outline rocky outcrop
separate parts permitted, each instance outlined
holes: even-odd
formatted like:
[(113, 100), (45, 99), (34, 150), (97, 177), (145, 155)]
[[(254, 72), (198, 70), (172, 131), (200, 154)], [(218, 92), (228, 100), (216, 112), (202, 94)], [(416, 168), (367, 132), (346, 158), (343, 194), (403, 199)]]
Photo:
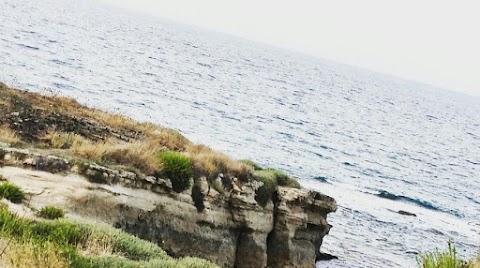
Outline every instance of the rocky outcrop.
[[(336, 203), (332, 198), (309, 190), (284, 187), (279, 187), (273, 199), (264, 208), (255, 201), (255, 192), (261, 184), (255, 181), (246, 183), (233, 180), (232, 185), (210, 188), (205, 179), (196, 180), (192, 195), (192, 188), (180, 194), (173, 191), (170, 181), (166, 179), (144, 176), (125, 171), (115, 170), (88, 163), (49, 156), (44, 153), (0, 147), (0, 162), (5, 169), (14, 167), (25, 169), (46, 171), (57, 174), (47, 179), (48, 173), (43, 172), (22, 176), (6, 176), (8, 180), (20, 184), (24, 183), (26, 188), (48, 182), (43, 189), (32, 189), (36, 194), (33, 198), (43, 198), (51, 202), (56, 202), (73, 214), (106, 222), (140, 237), (157, 243), (174, 256), (196, 256), (210, 260), (222, 267), (313, 267), (315, 259), (320, 255), (319, 249), (323, 238), (331, 228), (326, 219), (327, 214), (336, 210)], [(76, 182), (79, 188), (74, 195), (69, 196), (68, 191), (61, 191), (62, 183), (54, 181), (67, 178), (76, 172), (87, 178), (82, 183)], [(57, 196), (51, 199), (48, 194)]]
[(268, 251), (269, 261), (268, 263), (270, 267), (311, 267), (314, 262), (320, 254), (320, 248), (323, 238), (329, 231), (331, 227), (326, 220), (327, 214), (336, 210), (336, 204), (333, 198), (314, 192), (301, 189), (279, 187), (276, 197), (274, 214), (275, 216), (274, 228), (268, 238)]

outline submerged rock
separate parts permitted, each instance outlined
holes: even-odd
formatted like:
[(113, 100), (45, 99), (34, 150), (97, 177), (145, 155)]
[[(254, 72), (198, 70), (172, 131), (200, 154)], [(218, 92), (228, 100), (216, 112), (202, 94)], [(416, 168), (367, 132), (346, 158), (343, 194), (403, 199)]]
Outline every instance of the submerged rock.
[(414, 213), (408, 212), (409, 211), (399, 210), (398, 213), (402, 215), (409, 216), (417, 217), (415, 216), (418, 216)]

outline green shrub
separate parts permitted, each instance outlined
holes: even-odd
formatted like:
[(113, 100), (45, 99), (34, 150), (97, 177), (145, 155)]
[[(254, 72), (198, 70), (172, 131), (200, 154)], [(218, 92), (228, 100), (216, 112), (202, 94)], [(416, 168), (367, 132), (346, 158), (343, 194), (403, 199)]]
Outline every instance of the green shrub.
[(265, 184), (256, 190), (255, 200), (264, 208), (270, 199), (271, 201), (273, 193), (277, 190), (276, 189), (277, 185), (272, 181), (268, 180), (263, 182)]
[(25, 221), (17, 216), (17, 215), (10, 212), (8, 210), (6, 207), (1, 207), (0, 210), (0, 236), (4, 237), (15, 236), (21, 236), (25, 233), (27, 229), (27, 225)]
[(216, 268), (219, 267), (206, 260), (193, 257), (185, 257), (178, 260), (178, 266), (176, 267), (195, 268)]
[(433, 252), (422, 254), (417, 257), (417, 263), (420, 268), (473, 268), (473, 263), (468, 263), (458, 258), (456, 249), (452, 242), (453, 241), (448, 241), (448, 249), (445, 251), (436, 250)]
[(254, 178), (255, 180), (263, 182), (269, 180), (267, 181), (272, 181), (276, 184), (282, 186), (286, 186), (296, 188), (300, 188), (300, 184), (298, 182), (282, 172), (278, 170), (270, 168), (266, 169), (260, 170), (254, 172)]
[(253, 161), (251, 160), (245, 159), (243, 160), (239, 160), (239, 162), (243, 163), (250, 166), (256, 171), (262, 170), (265, 169)]
[(30, 227), (32, 236), (40, 240), (50, 241), (60, 245), (76, 245), (83, 242), (87, 239), (89, 232), (89, 227), (86, 225), (79, 224), (62, 220), (56, 220), (49, 222), (42, 221), (36, 222), (32, 222)]
[(22, 202), (25, 197), (25, 193), (23, 191), (19, 186), (12, 184), (8, 182), (3, 182), (5, 183), (0, 184), (0, 198), (5, 198), (9, 200), (14, 203), (18, 203)]
[(45, 206), (38, 212), (38, 216), (47, 219), (54, 219), (63, 218), (65, 214), (63, 210), (59, 208), (51, 206)]
[(148, 260), (153, 258), (158, 259), (164, 259), (169, 258), (166, 252), (161, 248), (157, 245), (151, 242), (143, 240), (137, 237), (124, 232), (113, 228), (108, 226), (98, 227), (93, 229), (93, 235), (98, 236), (104, 236), (108, 240), (112, 241), (113, 251), (123, 256), (136, 261), (143, 260)]
[(293, 179), (287, 175), (277, 170), (271, 169), (270, 169), (274, 174), (277, 184), (281, 186), (286, 186), (296, 188), (300, 188), (300, 184), (294, 179)]
[(193, 172), (192, 169), (192, 164), (189, 158), (181, 153), (170, 151), (162, 151), (159, 156), (162, 163), (161, 169), (154, 174), (158, 176), (163, 176), (171, 180), (174, 191), (178, 192), (182, 192), (187, 189), (191, 186), (191, 180)]

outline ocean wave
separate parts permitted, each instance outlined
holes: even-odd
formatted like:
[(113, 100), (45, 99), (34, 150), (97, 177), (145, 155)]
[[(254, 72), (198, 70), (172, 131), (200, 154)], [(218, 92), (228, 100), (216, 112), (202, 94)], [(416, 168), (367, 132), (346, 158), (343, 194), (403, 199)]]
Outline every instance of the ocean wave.
[(381, 198), (397, 201), (402, 201), (414, 204), (427, 209), (435, 211), (444, 211), (431, 203), (430, 202), (414, 198), (402, 195), (397, 195), (384, 190), (382, 190), (375, 194), (375, 195)]

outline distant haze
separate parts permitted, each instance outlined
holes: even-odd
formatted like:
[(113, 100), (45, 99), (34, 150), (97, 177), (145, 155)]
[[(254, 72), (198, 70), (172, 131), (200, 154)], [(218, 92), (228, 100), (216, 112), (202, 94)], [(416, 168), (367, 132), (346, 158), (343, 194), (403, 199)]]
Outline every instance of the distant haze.
[(473, 95), (480, 96), (480, 28), (479, 4), (475, 1), (450, 1), (428, 0), (419, 1), (345, 0), (328, 1), (314, 0), (263, 0), (259, 1), (249, 0), (178, 0), (174, 1), (158, 0), (102, 0), (117, 6), (148, 13), (153, 15), (236, 35), (250, 39), (340, 62), (423, 82)]

